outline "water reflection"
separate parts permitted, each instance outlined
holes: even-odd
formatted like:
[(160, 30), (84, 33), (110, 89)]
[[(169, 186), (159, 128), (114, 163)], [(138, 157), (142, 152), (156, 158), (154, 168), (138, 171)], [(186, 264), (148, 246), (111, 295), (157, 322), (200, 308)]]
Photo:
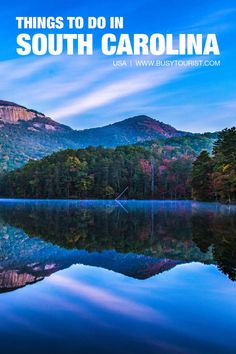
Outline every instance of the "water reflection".
[(218, 268), (232, 280), (235, 281), (236, 277), (236, 217), (234, 207), (231, 213), (230, 207), (221, 208), (216, 214), (209, 211), (202, 213), (200, 209), (195, 211), (191, 219), (192, 225), (193, 240), (203, 253), (207, 253), (210, 248)]
[(14, 289), (42, 279), (58, 270), (66, 268), (72, 264), (79, 263), (97, 266), (112, 270), (134, 278), (143, 279), (170, 269), (181, 263), (196, 261), (208, 264), (216, 264), (218, 268), (232, 280), (236, 279), (236, 207), (230, 207), (214, 204), (187, 202), (167, 202), (133, 201), (118, 203), (111, 201), (1, 201), (0, 206), (0, 264), (1, 268), (0, 279), (1, 291)]
[(235, 343), (234, 339), (236, 310), (235, 293), (235, 284), (218, 272), (214, 266), (208, 266), (196, 263), (178, 266), (171, 271), (142, 281), (128, 277), (99, 268), (79, 266), (75, 266), (59, 272), (32, 286), (27, 287), (15, 292), (1, 295), (0, 308), (1, 317), (0, 326), (1, 352), (12, 354), (45, 353), (75, 354), (79, 353), (132, 354), (180, 353), (197, 354), (235, 353)]
[[(72, 353), (134, 354), (175, 353), (202, 354), (235, 353), (235, 283), (227, 278), (235, 279), (235, 246), (236, 212), (235, 207), (186, 202), (126, 202), (120, 205), (115, 202), (61, 202), (1, 201), (0, 206), (0, 292), (9, 292), (1, 294), (0, 309), (0, 336), (2, 352), (11, 354)], [(17, 291), (10, 292), (33, 282), (35, 286), (27, 286)]]

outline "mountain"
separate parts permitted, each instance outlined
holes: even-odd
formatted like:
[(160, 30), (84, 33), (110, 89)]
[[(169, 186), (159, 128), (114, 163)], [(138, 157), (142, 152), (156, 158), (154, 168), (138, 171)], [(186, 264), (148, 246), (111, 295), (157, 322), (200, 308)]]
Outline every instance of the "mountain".
[(8, 101), (0, 101), (0, 171), (8, 171), (23, 166), (29, 159), (38, 159), (53, 152), (70, 147), (78, 148), (79, 144), (72, 141), (70, 137), (71, 133), (73, 134), (73, 130), (69, 127), (56, 122), (43, 114)]
[(126, 119), (123, 121), (99, 128), (86, 129), (78, 131), (57, 122), (39, 112), (22, 106), (15, 103), (1, 100), (0, 103), (0, 171), (8, 171), (23, 166), (29, 159), (39, 159), (56, 151), (63, 150), (69, 148), (77, 149), (86, 147), (90, 145), (97, 146), (102, 145), (106, 147), (114, 147), (120, 145), (140, 144), (147, 141), (152, 141), (175, 138), (183, 138), (187, 135), (194, 136), (193, 134), (180, 131), (171, 126), (144, 115)]
[[(177, 130), (171, 126), (149, 117), (144, 115), (142, 115), (129, 118), (124, 120), (110, 125), (99, 128), (86, 129), (77, 133), (81, 143), (84, 147), (88, 145), (101, 145), (109, 146), (126, 145), (133, 144), (149, 140), (152, 140), (162, 138), (168, 138), (178, 136), (182, 136), (188, 134), (188, 133)], [(105, 140), (105, 144), (103, 143)]]
[[(114, 146), (128, 144), (132, 144), (141, 141), (150, 140), (162, 137), (171, 137), (186, 134), (177, 130), (171, 126), (144, 115), (140, 115), (106, 126), (98, 128), (87, 129), (77, 132), (77, 138), (80, 140), (80, 144), (86, 146), (92, 144), (99, 145), (103, 140), (106, 142), (102, 145), (109, 146)], [(8, 124), (20, 124), (21, 121), (26, 122), (30, 122), (27, 127), (30, 131), (38, 132), (39, 128), (54, 131), (63, 128), (67, 130), (68, 127), (62, 125), (45, 116), (44, 114), (17, 104), (16, 103), (0, 100), (0, 125), (3, 127), (5, 123)], [(38, 125), (41, 120), (42, 125)]]
[(26, 269), (22, 264), (18, 269), (0, 270), (0, 293), (9, 292), (28, 285), (33, 284), (47, 277), (60, 270), (66, 269), (75, 264), (79, 264), (101, 268), (113, 271), (139, 280), (143, 280), (166, 271), (170, 270), (176, 266), (183, 263), (169, 259), (155, 259), (141, 255), (126, 254), (118, 254), (114, 252), (90, 253), (81, 251), (73, 252), (77, 254), (77, 258), (70, 256), (71, 251), (66, 251), (68, 254), (68, 259), (64, 259), (60, 262), (54, 263), (54, 259), (52, 257), (52, 262), (44, 263), (36, 263), (32, 265), (27, 265)]

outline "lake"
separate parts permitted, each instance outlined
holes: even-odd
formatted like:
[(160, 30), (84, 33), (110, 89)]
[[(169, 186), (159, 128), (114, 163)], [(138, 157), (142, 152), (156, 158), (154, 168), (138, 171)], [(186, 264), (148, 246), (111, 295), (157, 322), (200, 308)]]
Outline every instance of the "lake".
[(123, 354), (156, 353), (207, 353), (236, 353), (235, 329), (236, 325), (236, 206), (228, 206), (215, 203), (201, 203), (186, 201), (62, 201), (0, 200), (0, 337), (2, 353), (41, 353)]

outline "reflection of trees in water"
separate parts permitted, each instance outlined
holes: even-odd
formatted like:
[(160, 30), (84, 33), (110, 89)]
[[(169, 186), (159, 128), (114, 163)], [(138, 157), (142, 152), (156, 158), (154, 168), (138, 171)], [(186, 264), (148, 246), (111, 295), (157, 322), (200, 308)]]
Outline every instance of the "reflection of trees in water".
[(100, 251), (114, 249), (118, 252), (125, 253), (131, 252), (151, 255), (160, 258), (167, 258), (185, 261), (196, 261), (213, 263), (212, 254), (219, 269), (229, 276), (231, 280), (236, 280), (236, 213), (226, 213), (227, 209), (215, 208), (197, 203), (192, 210), (191, 203), (170, 203), (159, 203), (158, 205), (150, 203), (125, 203), (125, 210), (114, 202), (102, 203), (69, 203), (63, 202), (57, 204), (53, 203), (43, 204), (31, 203), (0, 206), (0, 216), (3, 222), (22, 229), (31, 237), (36, 236), (64, 248), (84, 249), (90, 251)]
[(113, 249), (119, 252), (126, 253), (130, 252), (150, 255), (161, 258), (169, 258), (177, 260), (210, 262), (211, 258), (209, 254), (206, 255), (200, 252), (193, 242), (191, 236), (191, 209), (190, 204), (178, 204), (178, 208), (173, 202), (168, 208), (165, 203), (157, 205), (143, 202), (142, 206), (134, 204), (125, 204), (127, 212), (120, 207), (117, 203), (100, 204), (70, 203), (65, 202), (57, 205), (28, 203), (24, 204), (19, 203), (11, 207), (0, 207), (0, 214), (3, 221), (4, 222), (22, 229), (31, 237), (36, 236), (40, 237), (47, 241), (65, 248), (70, 248), (85, 249), (89, 251), (99, 251)]
[(218, 267), (223, 273), (228, 275), (231, 280), (236, 280), (236, 213), (231, 213), (227, 214), (218, 212), (217, 214), (208, 212), (203, 214), (196, 212), (192, 218), (193, 236), (193, 240), (198, 246), (202, 252), (207, 252), (209, 248), (212, 248), (213, 255)]

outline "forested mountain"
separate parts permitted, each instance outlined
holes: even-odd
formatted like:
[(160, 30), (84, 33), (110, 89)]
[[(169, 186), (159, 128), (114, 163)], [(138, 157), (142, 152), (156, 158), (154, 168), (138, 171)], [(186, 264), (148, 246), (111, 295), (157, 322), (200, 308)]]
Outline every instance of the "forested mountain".
[(148, 149), (152, 149), (158, 145), (163, 151), (165, 150), (172, 151), (173, 156), (184, 155), (182, 154), (189, 155), (195, 157), (199, 155), (201, 151), (205, 150), (211, 153), (213, 148), (213, 144), (217, 141), (218, 133), (208, 133), (200, 134), (194, 133), (196, 134), (191, 134), (182, 136), (178, 136), (164, 139), (164, 137), (154, 141), (147, 141), (136, 144), (143, 147)]
[[(234, 165), (235, 153), (234, 129), (228, 132), (233, 153), (228, 157), (229, 144), (225, 146), (224, 132), (220, 133), (217, 141), (218, 133), (193, 134), (179, 131), (168, 125), (146, 116), (138, 116), (100, 128), (77, 131), (56, 122), (42, 114), (11, 102), (0, 101), (0, 173), (3, 177), (0, 182), (0, 195), (7, 197), (46, 198), (104, 198), (111, 199), (115, 198), (125, 189), (124, 198), (145, 199), (190, 199), (192, 194), (192, 180), (194, 188), (194, 198), (199, 199), (213, 200), (218, 196), (221, 201), (226, 199), (230, 201), (235, 199), (235, 169)], [(195, 159), (194, 168), (192, 177), (192, 164)], [(213, 158), (209, 156), (212, 152), (214, 144)], [(16, 169), (15, 173), (6, 173)], [(227, 199), (224, 194), (227, 188)]]
[[(69, 149), (55, 153), (40, 160), (36, 161), (31, 160), (23, 167), (4, 175), (0, 180), (0, 197), (35, 198), (96, 199), (114, 199), (125, 189), (124, 197), (128, 199), (189, 199), (193, 196), (196, 200), (210, 200), (217, 199), (230, 202), (236, 200), (236, 173), (235, 158), (236, 128), (230, 128), (219, 133), (219, 137), (214, 144), (212, 157), (197, 144), (197, 137), (170, 138), (164, 141), (147, 144), (145, 146), (129, 145), (113, 148), (91, 147), (75, 150)], [(206, 137), (201, 137), (202, 146), (210, 147), (209, 142)], [(202, 152), (197, 158), (197, 150)]]
[(146, 116), (139, 116), (127, 119), (123, 121), (103, 127), (78, 131), (74, 130), (67, 126), (58, 123), (47, 117), (43, 114), (33, 110), (28, 109), (11, 102), (4, 101), (0, 101), (0, 173), (18, 168), (22, 166), (31, 159), (38, 159), (57, 151), (69, 148), (75, 149), (84, 148), (90, 145), (95, 146), (113, 147), (121, 145), (140, 144), (148, 144), (144, 147), (149, 147), (158, 142), (159, 146), (174, 146), (177, 152), (197, 155), (203, 149), (211, 151), (213, 142), (215, 138), (215, 134), (193, 134), (179, 131), (168, 125)]
[(163, 138), (168, 138), (176, 136), (182, 136), (190, 133), (179, 131), (171, 126), (149, 117), (144, 115), (141, 115), (130, 118), (124, 120), (101, 128), (86, 129), (82, 131), (78, 132), (78, 136), (83, 147), (90, 145), (94, 146), (101, 145), (108, 147), (114, 147), (120, 145), (124, 145), (133, 144), (149, 140), (153, 140)]

